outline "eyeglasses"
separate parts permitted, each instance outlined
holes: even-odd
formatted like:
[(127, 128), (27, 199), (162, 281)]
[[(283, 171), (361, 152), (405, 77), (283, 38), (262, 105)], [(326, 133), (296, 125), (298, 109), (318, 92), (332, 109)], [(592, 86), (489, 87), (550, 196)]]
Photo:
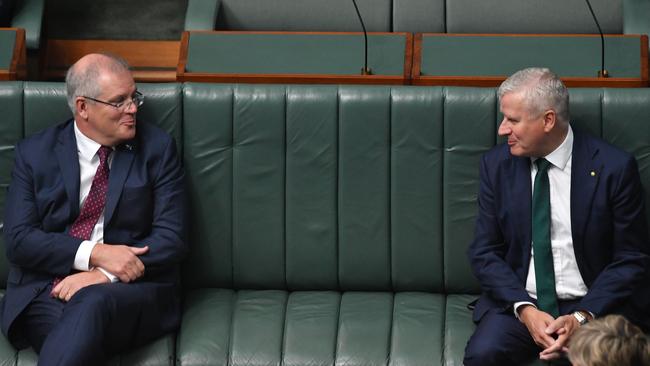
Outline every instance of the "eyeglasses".
[(113, 103), (100, 100), (86, 96), (81, 97), (103, 104), (108, 105), (113, 107), (121, 112), (125, 111), (133, 105), (137, 107), (143, 106), (144, 100), (144, 95), (137, 90), (132, 97), (126, 100), (117, 103)]

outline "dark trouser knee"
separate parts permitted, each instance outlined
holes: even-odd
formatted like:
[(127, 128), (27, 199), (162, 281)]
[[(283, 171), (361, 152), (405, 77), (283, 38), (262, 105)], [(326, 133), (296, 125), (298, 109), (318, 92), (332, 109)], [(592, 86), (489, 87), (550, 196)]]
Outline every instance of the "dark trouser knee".
[(81, 290), (66, 304), (60, 320), (50, 333), (43, 344), (39, 358), (39, 365), (85, 365), (96, 364), (104, 362), (104, 336), (108, 327), (114, 319), (115, 301), (105, 287), (101, 285), (87, 287)]
[(504, 350), (495, 348), (492, 343), (486, 342), (482, 340), (471, 339), (467, 346), (464, 359), (464, 366), (488, 366), (492, 365), (497, 366), (501, 366), (514, 365), (513, 361), (510, 358), (509, 352), (505, 352)]
[(535, 344), (525, 326), (516, 319), (514, 314), (494, 309), (486, 313), (477, 326), (466, 347), (464, 365), (498, 366), (507, 365), (521, 365), (535, 359), (540, 350)]

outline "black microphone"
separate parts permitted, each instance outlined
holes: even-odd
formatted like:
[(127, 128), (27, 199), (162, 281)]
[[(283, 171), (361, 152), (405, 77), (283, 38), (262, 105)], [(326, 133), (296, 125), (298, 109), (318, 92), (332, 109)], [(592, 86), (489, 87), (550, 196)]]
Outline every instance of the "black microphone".
[(367, 32), (361, 15), (355, 0), (352, 0), (353, 3), (360, 22), (364, 33), (364, 41), (365, 51), (364, 66), (361, 70), (361, 75), (372, 75), (372, 71), (371, 70), (368, 66), (368, 45)]
[(604, 36), (596, 16), (589, 1), (590, 0), (585, 0), (588, 6), (592, 16), (597, 26), (601, 39), (601, 68), (598, 72), (598, 77), (606, 78), (610, 76), (608, 72), (605, 68), (605, 55)]

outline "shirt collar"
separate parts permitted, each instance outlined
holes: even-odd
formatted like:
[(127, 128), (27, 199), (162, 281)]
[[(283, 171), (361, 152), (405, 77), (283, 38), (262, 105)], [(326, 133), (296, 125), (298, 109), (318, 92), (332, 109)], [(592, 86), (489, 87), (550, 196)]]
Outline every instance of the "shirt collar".
[[(571, 126), (569, 125), (567, 134), (564, 140), (555, 150), (544, 157), (547, 160), (553, 165), (559, 168), (559, 169), (564, 170), (572, 154), (572, 150), (574, 137)], [(538, 158), (533, 158), (532, 161), (533, 162)]]
[(88, 137), (81, 132), (78, 128), (76, 121), (74, 123), (74, 129), (78, 151), (81, 156), (88, 161), (92, 160), (92, 159), (97, 153), (101, 145)]

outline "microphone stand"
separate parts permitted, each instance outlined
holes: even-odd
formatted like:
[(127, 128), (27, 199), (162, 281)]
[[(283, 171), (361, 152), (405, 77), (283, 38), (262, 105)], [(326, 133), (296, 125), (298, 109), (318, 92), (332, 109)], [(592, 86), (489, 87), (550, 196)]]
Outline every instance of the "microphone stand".
[(364, 46), (365, 50), (364, 55), (365, 55), (364, 62), (364, 66), (361, 70), (361, 75), (372, 75), (372, 71), (371, 70), (368, 66), (368, 45), (367, 32), (363, 21), (359, 10), (355, 0), (352, 0), (358, 17), (362, 27), (364, 35)]
[(596, 16), (589, 1), (590, 0), (585, 0), (587, 4), (593, 18), (598, 28), (601, 40), (601, 68), (598, 72), (598, 77), (604, 78), (608, 78), (609, 74), (605, 67), (605, 55), (604, 36)]

